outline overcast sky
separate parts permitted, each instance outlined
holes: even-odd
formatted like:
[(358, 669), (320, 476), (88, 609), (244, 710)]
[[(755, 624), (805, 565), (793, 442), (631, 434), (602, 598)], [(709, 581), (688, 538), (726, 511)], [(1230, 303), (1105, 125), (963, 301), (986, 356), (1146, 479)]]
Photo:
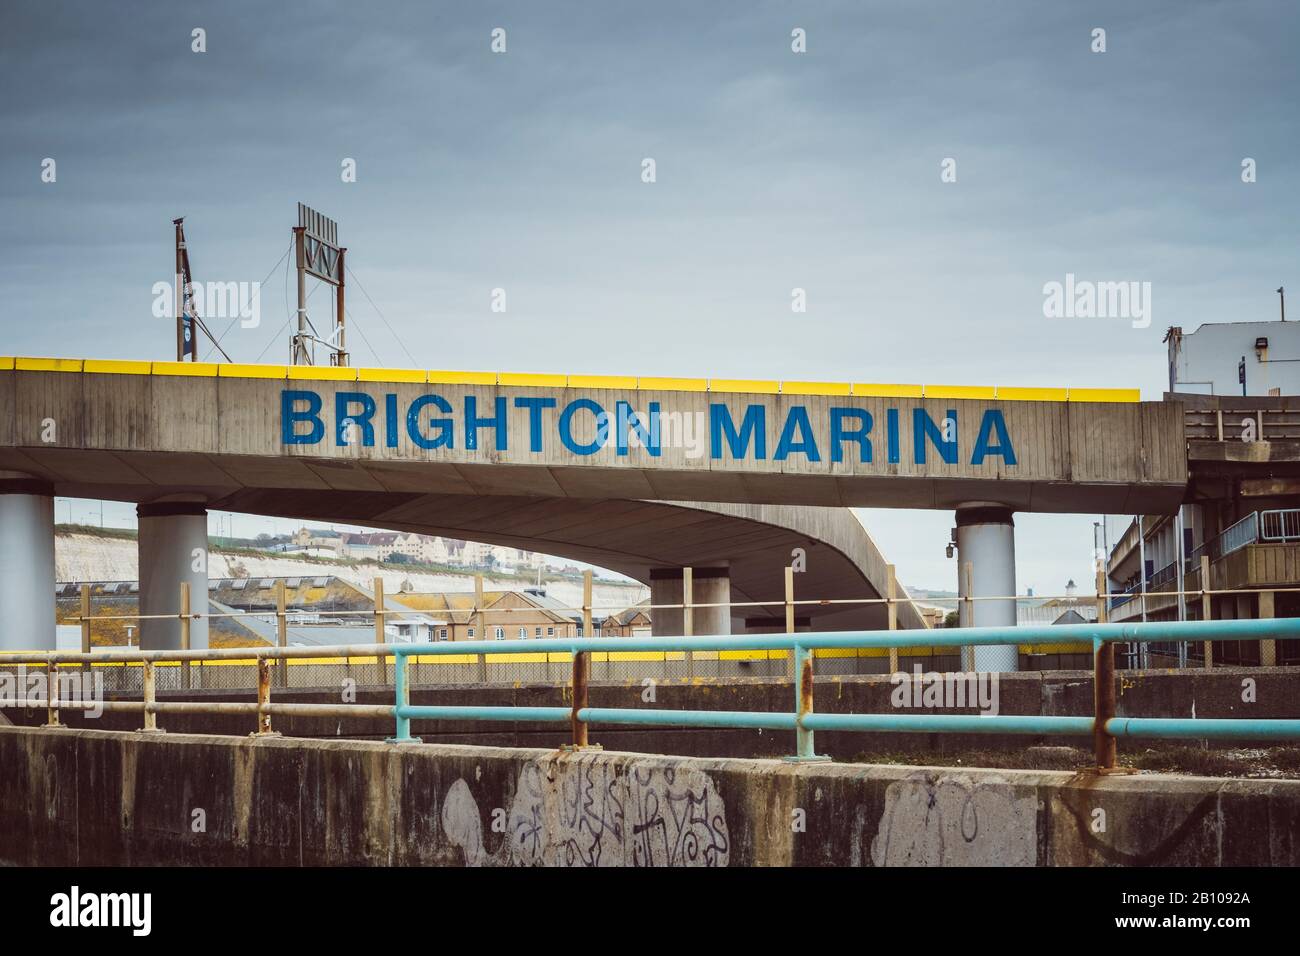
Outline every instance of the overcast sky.
[[(1139, 387), (1152, 399), (1165, 387), (1164, 328), (1277, 316), (1276, 287), (1300, 288), (1295, 242), (1300, 13), (1293, 3), (546, 3), (222, 4), (5, 2), (0, 7), (0, 310), (6, 354), (171, 358), (173, 322), (151, 317), (152, 285), (171, 276), (172, 218), (184, 215), (196, 279), (265, 283), (258, 327), (233, 327), (222, 343), (236, 360), (286, 361), (288, 296), (283, 265), (298, 200), (337, 218), (359, 289), (349, 295), (354, 364), (594, 373), (1018, 385)], [(1041, 593), (1091, 579), (1092, 515), (1017, 517), (1019, 582)], [(943, 557), (951, 514), (869, 511), (866, 523), (907, 584), (954, 587), (954, 564)], [(1151, 319), (1045, 319), (1043, 285), (1070, 274), (1097, 281), (1151, 282)], [(807, 313), (791, 313), (791, 289), (806, 289)], [(506, 290), (507, 312), (490, 311), (492, 289)], [(806, 53), (791, 52), (793, 29), (806, 30)], [(491, 52), (493, 29), (505, 29), (506, 53)], [(955, 159), (956, 182), (941, 182), (941, 162)], [(56, 160), (57, 181), (41, 182), (44, 159)], [(194, 28), (206, 30), (206, 53), (192, 52)], [(1255, 159), (1257, 182), (1242, 183), (1245, 158)], [(343, 160), (356, 160), (356, 182), (342, 182)], [(1105, 29), (1105, 53), (1092, 52), (1094, 28)], [(642, 182), (644, 159), (655, 160), (656, 182)]]

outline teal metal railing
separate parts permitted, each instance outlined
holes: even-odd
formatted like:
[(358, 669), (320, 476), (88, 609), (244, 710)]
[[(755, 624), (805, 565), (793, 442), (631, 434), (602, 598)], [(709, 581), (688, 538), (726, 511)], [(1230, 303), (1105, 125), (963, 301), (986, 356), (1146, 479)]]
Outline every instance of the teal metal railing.
[[(1300, 740), (1300, 719), (1217, 719), (1116, 717), (1115, 712), (1114, 644), (1123, 643), (1300, 638), (1300, 617), (1250, 620), (1057, 625), (902, 631), (869, 631), (676, 637), (570, 638), (391, 645), (387, 650), (395, 656), (395, 743), (412, 742), (410, 720), (522, 721), (572, 723), (575, 741), (586, 738), (578, 730), (592, 724), (793, 730), (797, 736), (793, 760), (816, 760), (814, 731), (985, 733), (1093, 736), (1099, 769), (1114, 769), (1116, 737)], [(814, 652), (825, 649), (988, 646), (1088, 641), (1095, 648), (1094, 711), (1093, 717), (890, 713), (880, 714), (819, 714), (814, 711)], [(587, 697), (586, 666), (579, 666), (581, 657), (593, 651), (715, 651), (740, 649), (793, 651), (794, 709), (790, 712), (719, 711), (589, 707)], [(571, 653), (575, 659), (572, 707), (431, 706), (410, 704), (407, 666), (409, 657), (430, 655), (535, 653), (541, 651)]]

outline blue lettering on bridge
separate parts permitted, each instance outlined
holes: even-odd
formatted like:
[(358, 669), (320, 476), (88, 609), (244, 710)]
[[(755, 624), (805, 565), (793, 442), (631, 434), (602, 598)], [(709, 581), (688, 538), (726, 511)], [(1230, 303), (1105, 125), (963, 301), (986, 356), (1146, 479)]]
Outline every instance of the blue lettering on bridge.
[[(332, 398), (333, 428), (328, 430), (323, 416), (326, 402), (318, 391), (284, 388), (281, 395), (281, 440), (284, 445), (316, 445), (327, 441), (335, 447), (383, 445), (395, 449), (402, 433), (418, 448), (509, 451), (513, 446), (540, 455), (555, 441), (576, 456), (592, 455), (613, 443), (617, 456), (628, 456), (634, 448), (656, 457), (661, 456), (665, 417), (695, 412), (663, 413), (659, 402), (649, 402), (643, 411), (620, 399), (611, 412), (589, 397), (577, 397), (561, 407), (555, 398), (540, 396), (496, 397), (483, 404), (477, 395), (465, 395), (459, 411), (448, 399), (433, 392), (419, 396), (401, 410), (396, 393), (384, 393), (382, 402), (364, 392), (337, 391)], [(761, 461), (784, 461), (799, 455), (808, 461), (875, 463), (880, 441), (887, 464), (900, 463), (906, 418), (896, 406), (886, 409), (883, 432), (872, 440), (877, 421), (867, 409), (850, 405), (831, 405), (825, 434), (817, 433), (806, 405), (789, 405), (780, 421), (769, 420), (769, 405), (748, 403), (737, 417), (727, 403), (712, 402), (707, 412), (708, 452), (712, 460)], [(909, 417), (912, 463), (958, 465), (960, 458), (960, 419), (953, 408), (937, 421), (924, 408), (915, 407)], [(981, 465), (992, 456), (1013, 467), (1018, 461), (1003, 413), (994, 407), (983, 411), (969, 457), (970, 465)]]

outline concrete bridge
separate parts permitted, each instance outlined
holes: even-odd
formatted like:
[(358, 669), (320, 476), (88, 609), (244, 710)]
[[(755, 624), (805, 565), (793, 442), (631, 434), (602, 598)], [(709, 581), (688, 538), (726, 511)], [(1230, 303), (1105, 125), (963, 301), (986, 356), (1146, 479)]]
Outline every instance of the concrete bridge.
[[(680, 567), (696, 567), (696, 602), (724, 605), (779, 597), (781, 575), (797, 547), (808, 553), (801, 593), (818, 598), (878, 597), (885, 592), (885, 562), (847, 506), (955, 509), (962, 560), (974, 563), (973, 595), (1014, 594), (1013, 511), (1160, 513), (1178, 507), (1188, 481), (1181, 405), (1138, 402), (1134, 392), (667, 379), (20, 358), (0, 360), (0, 520), (6, 528), (0, 602), (13, 626), (0, 637), (0, 647), (40, 647), (31, 635), (52, 633), (52, 613), (29, 595), (52, 592), (52, 495), (138, 502), (140, 519), (141, 613), (175, 613), (180, 581), (204, 593), (207, 508), (334, 521), (461, 536), (542, 550), (622, 571), (650, 584), (654, 604), (680, 601)], [(807, 611), (802, 628), (882, 627), (880, 607), (832, 605)], [(771, 629), (776, 608), (696, 617), (697, 633)], [(177, 646), (178, 625), (155, 620), (144, 628), (144, 646)], [(1014, 602), (978, 603), (970, 624), (1002, 624)], [(899, 626), (919, 626), (915, 612), (905, 607)], [(194, 647), (205, 643), (201, 625), (191, 636)]]

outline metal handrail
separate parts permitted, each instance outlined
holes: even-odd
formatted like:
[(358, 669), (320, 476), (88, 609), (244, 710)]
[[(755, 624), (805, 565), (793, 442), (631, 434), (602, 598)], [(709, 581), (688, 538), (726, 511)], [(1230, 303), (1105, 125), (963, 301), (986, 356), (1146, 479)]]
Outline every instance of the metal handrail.
[[(538, 643), (573, 654), (572, 707), (431, 706), (410, 704), (406, 670), (408, 656), (456, 653), (455, 644), (412, 644), (395, 647), (395, 743), (418, 742), (410, 733), (411, 719), (570, 721), (575, 730), (575, 748), (585, 741), (587, 723), (671, 726), (793, 729), (796, 733), (796, 760), (815, 759), (813, 734), (815, 730), (1093, 735), (1099, 768), (1115, 768), (1115, 737), (1155, 736), (1200, 739), (1300, 739), (1300, 720), (1253, 719), (1212, 720), (1115, 717), (1114, 644), (1201, 640), (1286, 639), (1300, 638), (1300, 618), (1250, 620), (982, 627), (923, 632), (875, 631), (803, 633), (747, 636), (739, 640), (733, 635), (621, 638), (618, 643), (631, 650), (713, 651), (737, 648), (793, 651), (795, 708), (791, 713), (591, 708), (588, 704), (585, 655), (609, 647), (596, 638), (461, 643), (460, 653), (493, 646), (501, 652), (536, 650)], [(985, 646), (1073, 640), (1091, 642), (1094, 650), (1094, 717), (877, 714), (814, 714), (814, 652), (821, 649)]]
[[(815, 759), (814, 734), (816, 730), (1027, 734), (1034, 735), (1093, 735), (1099, 769), (1114, 769), (1116, 737), (1143, 737), (1206, 739), (1300, 739), (1300, 719), (1205, 719), (1116, 717), (1114, 644), (1226, 640), (1288, 640), (1300, 638), (1300, 617), (1245, 620), (983, 627), (920, 631), (872, 631), (612, 638), (587, 637), (519, 640), (355, 645), (343, 647), (285, 647), (97, 652), (45, 651), (4, 655), (6, 663), (45, 663), (49, 690), (44, 700), (24, 700), (18, 705), (48, 707), (48, 726), (59, 727), (59, 707), (144, 712), (144, 731), (157, 731), (157, 713), (223, 713), (256, 714), (259, 735), (270, 735), (272, 715), (386, 717), (396, 720), (394, 743), (417, 742), (410, 734), (410, 720), (536, 721), (572, 723), (576, 749), (584, 747), (589, 723), (795, 730), (797, 760)], [(813, 670), (816, 651), (855, 648), (1003, 646), (1034, 642), (1057, 643), (1074, 641), (1092, 643), (1094, 654), (1094, 715), (1089, 717), (946, 714), (815, 714)], [(716, 651), (738, 649), (793, 651), (795, 708), (792, 712), (764, 712), (591, 708), (588, 703), (589, 653), (615, 647), (630, 650)], [(572, 707), (433, 706), (410, 704), (407, 667), (411, 656), (529, 653), (541, 650), (572, 655)], [(395, 657), (393, 705), (323, 704), (278, 704), (270, 702), (273, 659), (336, 655)], [(158, 702), (155, 695), (155, 665), (161, 662), (234, 659), (258, 662), (258, 702)], [(145, 665), (142, 701), (61, 701), (58, 697), (58, 666), (106, 661), (139, 661)]]
[(1260, 526), (1260, 541), (1285, 543), (1293, 541), (1300, 541), (1300, 509), (1275, 509), (1259, 512)]

